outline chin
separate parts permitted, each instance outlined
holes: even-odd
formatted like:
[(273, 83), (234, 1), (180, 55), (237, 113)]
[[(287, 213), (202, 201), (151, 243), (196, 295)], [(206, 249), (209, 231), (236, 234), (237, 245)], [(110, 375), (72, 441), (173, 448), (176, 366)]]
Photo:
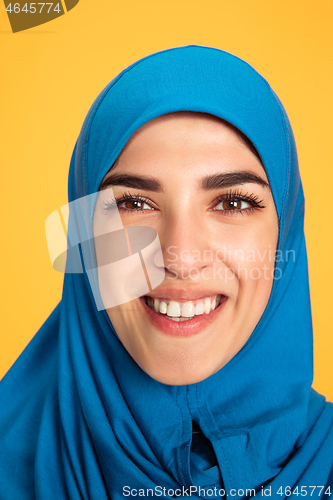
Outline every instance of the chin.
[(195, 384), (201, 382), (211, 376), (214, 372), (212, 373), (206, 370), (201, 373), (194, 372), (188, 373), (182, 373), (180, 370), (180, 373), (171, 373), (167, 374), (165, 373), (161, 373), (158, 369), (156, 373), (151, 373), (153, 374), (148, 373), (152, 378), (161, 383), (167, 385), (178, 386)]
[(177, 349), (177, 353), (173, 350), (156, 353), (154, 357), (150, 356), (149, 359), (134, 359), (141, 369), (147, 373), (150, 377), (163, 384), (176, 386), (187, 385), (198, 383), (206, 379), (218, 371), (225, 364), (220, 360), (213, 360), (213, 353), (206, 353), (204, 356), (202, 352), (192, 352), (198, 349), (184, 348), (182, 349)]

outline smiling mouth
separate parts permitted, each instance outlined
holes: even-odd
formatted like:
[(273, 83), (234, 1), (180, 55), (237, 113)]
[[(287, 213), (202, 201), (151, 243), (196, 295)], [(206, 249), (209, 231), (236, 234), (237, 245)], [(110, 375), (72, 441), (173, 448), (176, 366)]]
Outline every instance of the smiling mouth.
[(223, 295), (214, 295), (216, 296), (190, 301), (180, 302), (164, 298), (159, 299), (145, 296), (144, 299), (147, 306), (158, 315), (163, 316), (168, 319), (177, 322), (181, 322), (188, 321), (197, 316), (208, 315), (222, 304), (227, 298)]

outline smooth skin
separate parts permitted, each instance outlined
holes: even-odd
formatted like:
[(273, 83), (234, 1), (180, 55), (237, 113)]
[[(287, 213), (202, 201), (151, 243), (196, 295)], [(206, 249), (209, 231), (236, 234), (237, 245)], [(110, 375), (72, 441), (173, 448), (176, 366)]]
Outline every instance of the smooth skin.
[[(118, 174), (129, 174), (157, 180), (162, 188), (158, 191), (118, 185), (112, 186), (124, 226), (135, 225), (151, 226), (157, 230), (163, 253), (165, 272), (164, 282), (152, 293), (158, 298), (160, 290), (204, 296), (223, 294), (227, 299), (214, 313), (214, 319), (199, 332), (192, 335), (169, 335), (154, 326), (148, 316), (142, 298), (108, 309), (107, 313), (123, 345), (139, 366), (153, 378), (165, 384), (180, 385), (200, 382), (219, 370), (240, 351), (257, 325), (268, 302), (273, 283), (275, 251), (278, 239), (278, 218), (267, 176), (259, 158), (251, 151), (234, 128), (216, 117), (204, 113), (178, 112), (158, 117), (139, 128), (129, 140), (112, 169), (106, 174), (104, 181)], [(229, 180), (228, 186), (206, 188), (202, 183), (205, 177), (223, 174), (244, 174), (243, 178), (235, 176), (235, 181)], [(145, 197), (144, 202), (140, 199), (120, 201), (124, 193), (136, 197)], [(249, 180), (249, 173), (262, 181)]]

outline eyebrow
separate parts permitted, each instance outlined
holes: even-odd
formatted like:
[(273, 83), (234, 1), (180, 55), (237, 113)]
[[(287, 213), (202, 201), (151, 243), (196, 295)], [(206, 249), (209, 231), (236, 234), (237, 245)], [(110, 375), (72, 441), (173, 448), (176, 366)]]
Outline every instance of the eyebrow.
[[(221, 174), (214, 174), (203, 178), (201, 184), (202, 190), (212, 190), (231, 187), (235, 185), (240, 185), (248, 183), (254, 183), (266, 187), (270, 187), (269, 183), (261, 177), (248, 170)], [(146, 176), (139, 176), (131, 174), (126, 174), (116, 174), (108, 177), (103, 180), (100, 186), (100, 190), (106, 189), (109, 186), (122, 186), (156, 192), (163, 192), (162, 186), (159, 180), (155, 178)]]
[(202, 180), (202, 188), (205, 190), (210, 190), (220, 188), (225, 188), (230, 187), (236, 185), (240, 185), (248, 183), (253, 183), (258, 184), (265, 187), (270, 187), (268, 182), (258, 175), (252, 172), (247, 170), (222, 174), (217, 174), (206, 177)]
[(120, 185), (132, 188), (135, 188), (150, 191), (159, 192), (163, 191), (161, 184), (157, 179), (145, 176), (139, 176), (131, 174), (116, 174), (104, 179), (101, 184), (99, 190), (103, 190), (109, 186)]

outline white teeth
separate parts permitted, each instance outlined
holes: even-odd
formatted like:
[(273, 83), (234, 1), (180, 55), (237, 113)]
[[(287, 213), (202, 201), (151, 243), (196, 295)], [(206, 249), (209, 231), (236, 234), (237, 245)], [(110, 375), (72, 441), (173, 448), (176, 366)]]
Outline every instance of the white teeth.
[(195, 308), (193, 304), (194, 303), (190, 301), (188, 302), (187, 302), (182, 305), (181, 316), (186, 318), (193, 317), (195, 314)]
[(167, 315), (170, 317), (180, 317), (181, 315), (181, 310), (180, 305), (179, 303), (174, 301), (170, 301), (167, 307)]
[(163, 301), (161, 301), (159, 305), (159, 312), (162, 314), (167, 314), (167, 304)]
[(195, 309), (195, 315), (200, 315), (204, 314), (205, 310), (205, 306), (204, 303), (199, 302), (196, 306)]
[(167, 299), (160, 301), (159, 299), (146, 296), (146, 304), (157, 313), (163, 314), (168, 316), (168, 318), (174, 321), (184, 321), (192, 318), (196, 315), (208, 314), (215, 309), (221, 304), (223, 296), (218, 295), (212, 300), (208, 297), (199, 302), (195, 305), (191, 300), (184, 303), (180, 303), (176, 301)]

